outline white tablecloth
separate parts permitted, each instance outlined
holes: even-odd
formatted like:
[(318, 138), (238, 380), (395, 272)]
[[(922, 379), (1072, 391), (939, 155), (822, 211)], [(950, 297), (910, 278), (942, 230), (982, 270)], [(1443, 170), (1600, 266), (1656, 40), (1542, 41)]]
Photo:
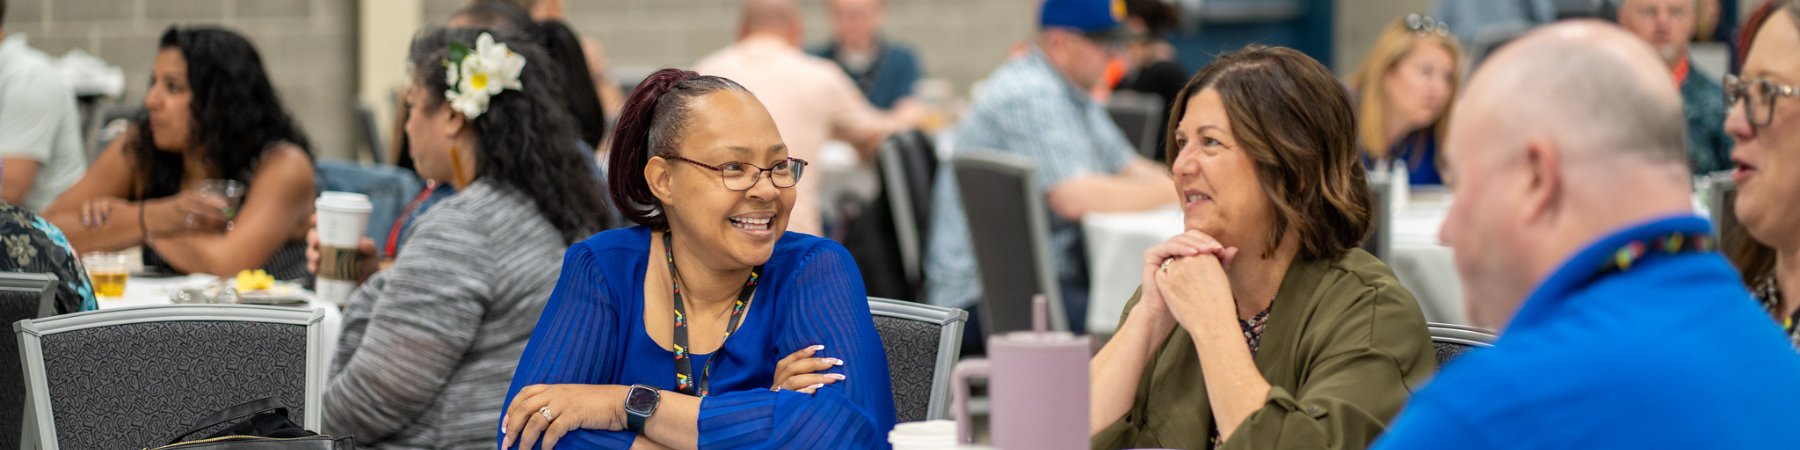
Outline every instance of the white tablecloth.
[(1448, 212), (1450, 201), (1449, 196), (1441, 190), (1414, 192), (1402, 210), (1396, 212), (1392, 219), (1390, 255), (1384, 260), (1418, 302), (1428, 322), (1469, 325), (1463, 301), (1462, 285), (1455, 267), (1453, 254), (1450, 248), (1440, 243), (1439, 232)]
[(1178, 208), (1170, 206), (1152, 211), (1120, 213), (1089, 213), (1082, 218), (1089, 277), (1089, 308), (1086, 320), (1089, 333), (1111, 333), (1115, 331), (1121, 314), (1130, 297), (1141, 283), (1143, 253), (1151, 247), (1181, 233), (1183, 229), (1182, 215)]
[[(1149, 248), (1183, 231), (1181, 212), (1173, 206), (1150, 211), (1125, 213), (1092, 213), (1083, 217), (1082, 223), (1086, 244), (1090, 287), (1088, 328), (1091, 333), (1110, 333), (1115, 331), (1125, 304), (1141, 282), (1143, 253)], [(1416, 192), (1393, 220), (1391, 253), (1385, 261), (1419, 302), (1427, 321), (1456, 324), (1468, 324), (1462, 300), (1463, 294), (1450, 249), (1438, 242), (1438, 233), (1449, 207), (1449, 196), (1441, 190), (1427, 190)]]
[[(182, 288), (196, 288), (203, 287), (217, 280), (216, 276), (204, 274), (195, 274), (187, 276), (162, 278), (130, 277), (127, 282), (124, 296), (115, 298), (101, 297), (97, 299), (98, 307), (102, 309), (109, 309), (140, 306), (172, 305), (171, 294)], [(336, 305), (329, 305), (319, 301), (310, 291), (300, 294), (314, 302), (312, 306), (325, 311), (320, 325), (325, 344), (325, 351), (328, 355), (336, 352), (338, 339), (342, 326), (342, 314)]]

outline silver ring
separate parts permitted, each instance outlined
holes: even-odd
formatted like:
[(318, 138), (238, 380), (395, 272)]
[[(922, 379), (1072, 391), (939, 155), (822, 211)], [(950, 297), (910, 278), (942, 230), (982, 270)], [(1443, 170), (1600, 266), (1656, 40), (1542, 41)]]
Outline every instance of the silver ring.
[(186, 217), (186, 227), (190, 229), (194, 228), (195, 224), (195, 216), (190, 212)]
[(1172, 259), (1165, 259), (1162, 263), (1160, 269), (1163, 270), (1167, 270), (1169, 266), (1169, 264), (1174, 260)]
[(547, 407), (541, 407), (540, 410), (541, 415), (548, 421), (554, 421), (553, 417), (551, 413)]

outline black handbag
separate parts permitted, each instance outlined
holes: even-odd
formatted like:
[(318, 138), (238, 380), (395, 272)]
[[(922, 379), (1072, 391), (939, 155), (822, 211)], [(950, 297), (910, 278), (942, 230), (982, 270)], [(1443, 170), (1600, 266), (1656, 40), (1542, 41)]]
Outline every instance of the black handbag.
[[(171, 439), (168, 444), (155, 450), (353, 450), (355, 446), (353, 437), (335, 438), (307, 430), (289, 419), (289, 410), (279, 399), (271, 397), (243, 403), (212, 414), (196, 422), (184, 432)], [(231, 425), (205, 438), (186, 442), (182, 440), (201, 431), (225, 424)]]

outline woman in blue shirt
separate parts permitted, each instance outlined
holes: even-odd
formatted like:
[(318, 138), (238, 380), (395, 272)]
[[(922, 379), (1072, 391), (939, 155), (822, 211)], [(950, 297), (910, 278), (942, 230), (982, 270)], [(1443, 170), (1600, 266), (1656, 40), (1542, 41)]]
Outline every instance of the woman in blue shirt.
[(1462, 52), (1445, 24), (1430, 17), (1415, 14), (1390, 22), (1357, 71), (1350, 77), (1348, 86), (1355, 96), (1358, 119), (1358, 143), (1364, 153), (1364, 163), (1370, 169), (1385, 169), (1404, 163), (1411, 185), (1443, 185), (1439, 169), (1439, 145), (1446, 131), (1459, 88)]
[(887, 448), (885, 435), (896, 423), (886, 357), (870, 315), (864, 288), (849, 254), (837, 242), (785, 231), (806, 161), (790, 158), (772, 119), (754, 95), (730, 80), (667, 68), (649, 77), (632, 96), (622, 116), (611, 157), (609, 180), (616, 209), (641, 226), (602, 233), (569, 248), (560, 279), (514, 375), (500, 435), (502, 448), (563, 445), (578, 448)]

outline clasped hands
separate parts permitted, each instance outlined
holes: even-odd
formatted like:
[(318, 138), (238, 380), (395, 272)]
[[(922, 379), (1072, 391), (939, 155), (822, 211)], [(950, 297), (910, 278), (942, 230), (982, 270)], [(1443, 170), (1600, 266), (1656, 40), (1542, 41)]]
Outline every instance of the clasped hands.
[(1132, 311), (1132, 315), (1146, 314), (1155, 323), (1171, 327), (1177, 324), (1191, 331), (1222, 324), (1235, 324), (1237, 313), (1227, 271), (1238, 252), (1237, 247), (1228, 247), (1209, 235), (1197, 230), (1188, 230), (1145, 251), (1141, 294), (1139, 302)]

